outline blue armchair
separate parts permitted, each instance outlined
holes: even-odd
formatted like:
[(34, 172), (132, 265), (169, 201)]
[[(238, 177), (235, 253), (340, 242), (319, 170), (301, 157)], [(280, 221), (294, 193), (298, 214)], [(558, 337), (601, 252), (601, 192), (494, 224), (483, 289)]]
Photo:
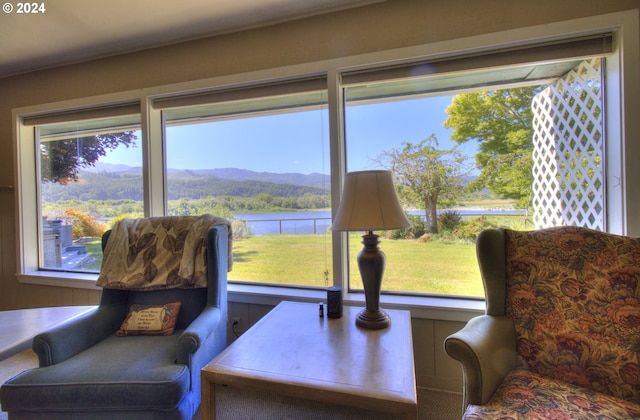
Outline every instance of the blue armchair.
[[(191, 419), (200, 406), (200, 369), (226, 347), (227, 301), (227, 273), (229, 261), (229, 226), (218, 224), (206, 230), (206, 288), (173, 288), (161, 290), (134, 290), (103, 288), (99, 307), (94, 311), (34, 338), (32, 349), (38, 354), (40, 367), (23, 372), (2, 385), (0, 392), (2, 409), (8, 412), (11, 419), (125, 419)], [(133, 305), (164, 305), (173, 302), (182, 302), (174, 333), (170, 335), (136, 335), (121, 337), (116, 335)], [(103, 250), (108, 242), (110, 231), (103, 236)]]

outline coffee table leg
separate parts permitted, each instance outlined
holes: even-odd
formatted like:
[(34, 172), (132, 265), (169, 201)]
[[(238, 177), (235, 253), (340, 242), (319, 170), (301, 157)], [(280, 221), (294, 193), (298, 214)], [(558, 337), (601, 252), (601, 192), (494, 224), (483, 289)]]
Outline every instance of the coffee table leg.
[(209, 380), (205, 378), (202, 378), (201, 383), (201, 410), (202, 420), (215, 420), (216, 414), (216, 409), (215, 404), (216, 400), (215, 389), (216, 387), (214, 383), (209, 382)]

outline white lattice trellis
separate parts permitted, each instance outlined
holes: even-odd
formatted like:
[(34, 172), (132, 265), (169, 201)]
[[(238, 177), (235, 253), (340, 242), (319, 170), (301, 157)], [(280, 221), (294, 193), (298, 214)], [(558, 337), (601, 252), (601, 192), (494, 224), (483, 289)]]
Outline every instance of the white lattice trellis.
[(563, 225), (579, 225), (604, 231), (605, 215), (604, 201), (603, 136), (601, 87), (601, 59), (594, 59), (582, 63), (551, 86), (548, 87), (534, 98), (532, 108), (534, 113), (533, 192), (534, 221), (536, 228)]

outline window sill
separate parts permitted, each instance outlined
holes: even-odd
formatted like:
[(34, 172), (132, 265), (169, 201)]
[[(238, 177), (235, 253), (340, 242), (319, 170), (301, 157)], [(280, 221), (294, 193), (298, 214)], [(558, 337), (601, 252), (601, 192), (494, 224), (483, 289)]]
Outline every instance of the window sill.
[(101, 290), (101, 288), (96, 285), (98, 274), (84, 273), (58, 272), (51, 271), (34, 271), (25, 273), (18, 274), (18, 281), (23, 284), (30, 284), (48, 286), (95, 290)]
[[(466, 322), (471, 318), (485, 313), (485, 301), (451, 297), (388, 295), (382, 294), (380, 303), (383, 308), (409, 310), (413, 318)], [(320, 302), (326, 302), (326, 292), (322, 290), (292, 288), (257, 285), (230, 283), (228, 287), (228, 301), (233, 302), (274, 306), (283, 300), (289, 300), (315, 303)], [(365, 301), (363, 293), (345, 293), (343, 304), (347, 305), (357, 305), (364, 306)]]
[[(413, 318), (465, 322), (475, 316), (483, 314), (485, 310), (485, 302), (481, 300), (428, 296), (407, 296), (395, 295), (381, 295), (381, 304), (382, 308), (409, 310)], [(326, 302), (326, 292), (322, 290), (268, 286), (264, 285), (229, 283), (228, 288), (228, 300), (232, 302), (274, 306), (283, 300), (307, 302)], [(19, 282), (25, 284), (95, 290), (102, 290), (96, 285), (97, 274), (42, 271), (36, 271), (18, 275)], [(346, 293), (344, 297), (344, 305), (364, 305), (364, 295), (360, 293)]]

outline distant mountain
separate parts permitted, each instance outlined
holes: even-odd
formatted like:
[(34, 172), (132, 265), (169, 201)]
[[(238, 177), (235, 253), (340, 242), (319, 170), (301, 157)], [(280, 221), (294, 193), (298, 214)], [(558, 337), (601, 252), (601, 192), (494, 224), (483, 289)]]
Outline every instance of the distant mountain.
[[(308, 174), (290, 173), (280, 174), (227, 168), (225, 169), (197, 170), (169, 170), (167, 175), (168, 179), (168, 199), (189, 198), (195, 199), (212, 196), (254, 197), (260, 194), (266, 194), (276, 197), (301, 197), (307, 194), (318, 196), (326, 195), (330, 187), (329, 176), (320, 174)], [(142, 182), (142, 168), (136, 167), (101, 163), (92, 168), (83, 169), (79, 175), (79, 180), (65, 185), (54, 183), (47, 183), (42, 186), (42, 195), (45, 200), (51, 202), (74, 199), (86, 200), (128, 199), (139, 201), (143, 199)]]
[(98, 173), (102, 172), (119, 173), (142, 173), (142, 166), (131, 166), (123, 164), (114, 164), (98, 162), (92, 167), (88, 167), (84, 168), (79, 172)]
[(317, 173), (308, 174), (294, 173), (283, 173), (257, 172), (249, 170), (234, 168), (219, 168), (217, 169), (181, 170), (171, 169), (167, 172), (170, 178), (201, 177), (213, 177), (230, 180), (239, 181), (252, 181), (269, 182), (279, 184), (285, 184), (307, 186), (326, 189), (330, 189), (330, 176)]
[[(256, 181), (316, 187), (316, 188), (330, 189), (330, 175), (315, 173), (308, 174), (294, 173), (282, 173), (258, 172), (244, 169), (234, 168), (200, 169), (170, 169), (168, 171), (168, 178), (181, 178), (204, 177), (211, 176), (223, 179), (238, 181)], [(95, 167), (84, 168), (81, 172), (98, 173), (103, 172), (129, 174), (142, 173), (142, 168), (138, 166), (134, 167), (120, 164), (114, 164), (98, 162)]]

